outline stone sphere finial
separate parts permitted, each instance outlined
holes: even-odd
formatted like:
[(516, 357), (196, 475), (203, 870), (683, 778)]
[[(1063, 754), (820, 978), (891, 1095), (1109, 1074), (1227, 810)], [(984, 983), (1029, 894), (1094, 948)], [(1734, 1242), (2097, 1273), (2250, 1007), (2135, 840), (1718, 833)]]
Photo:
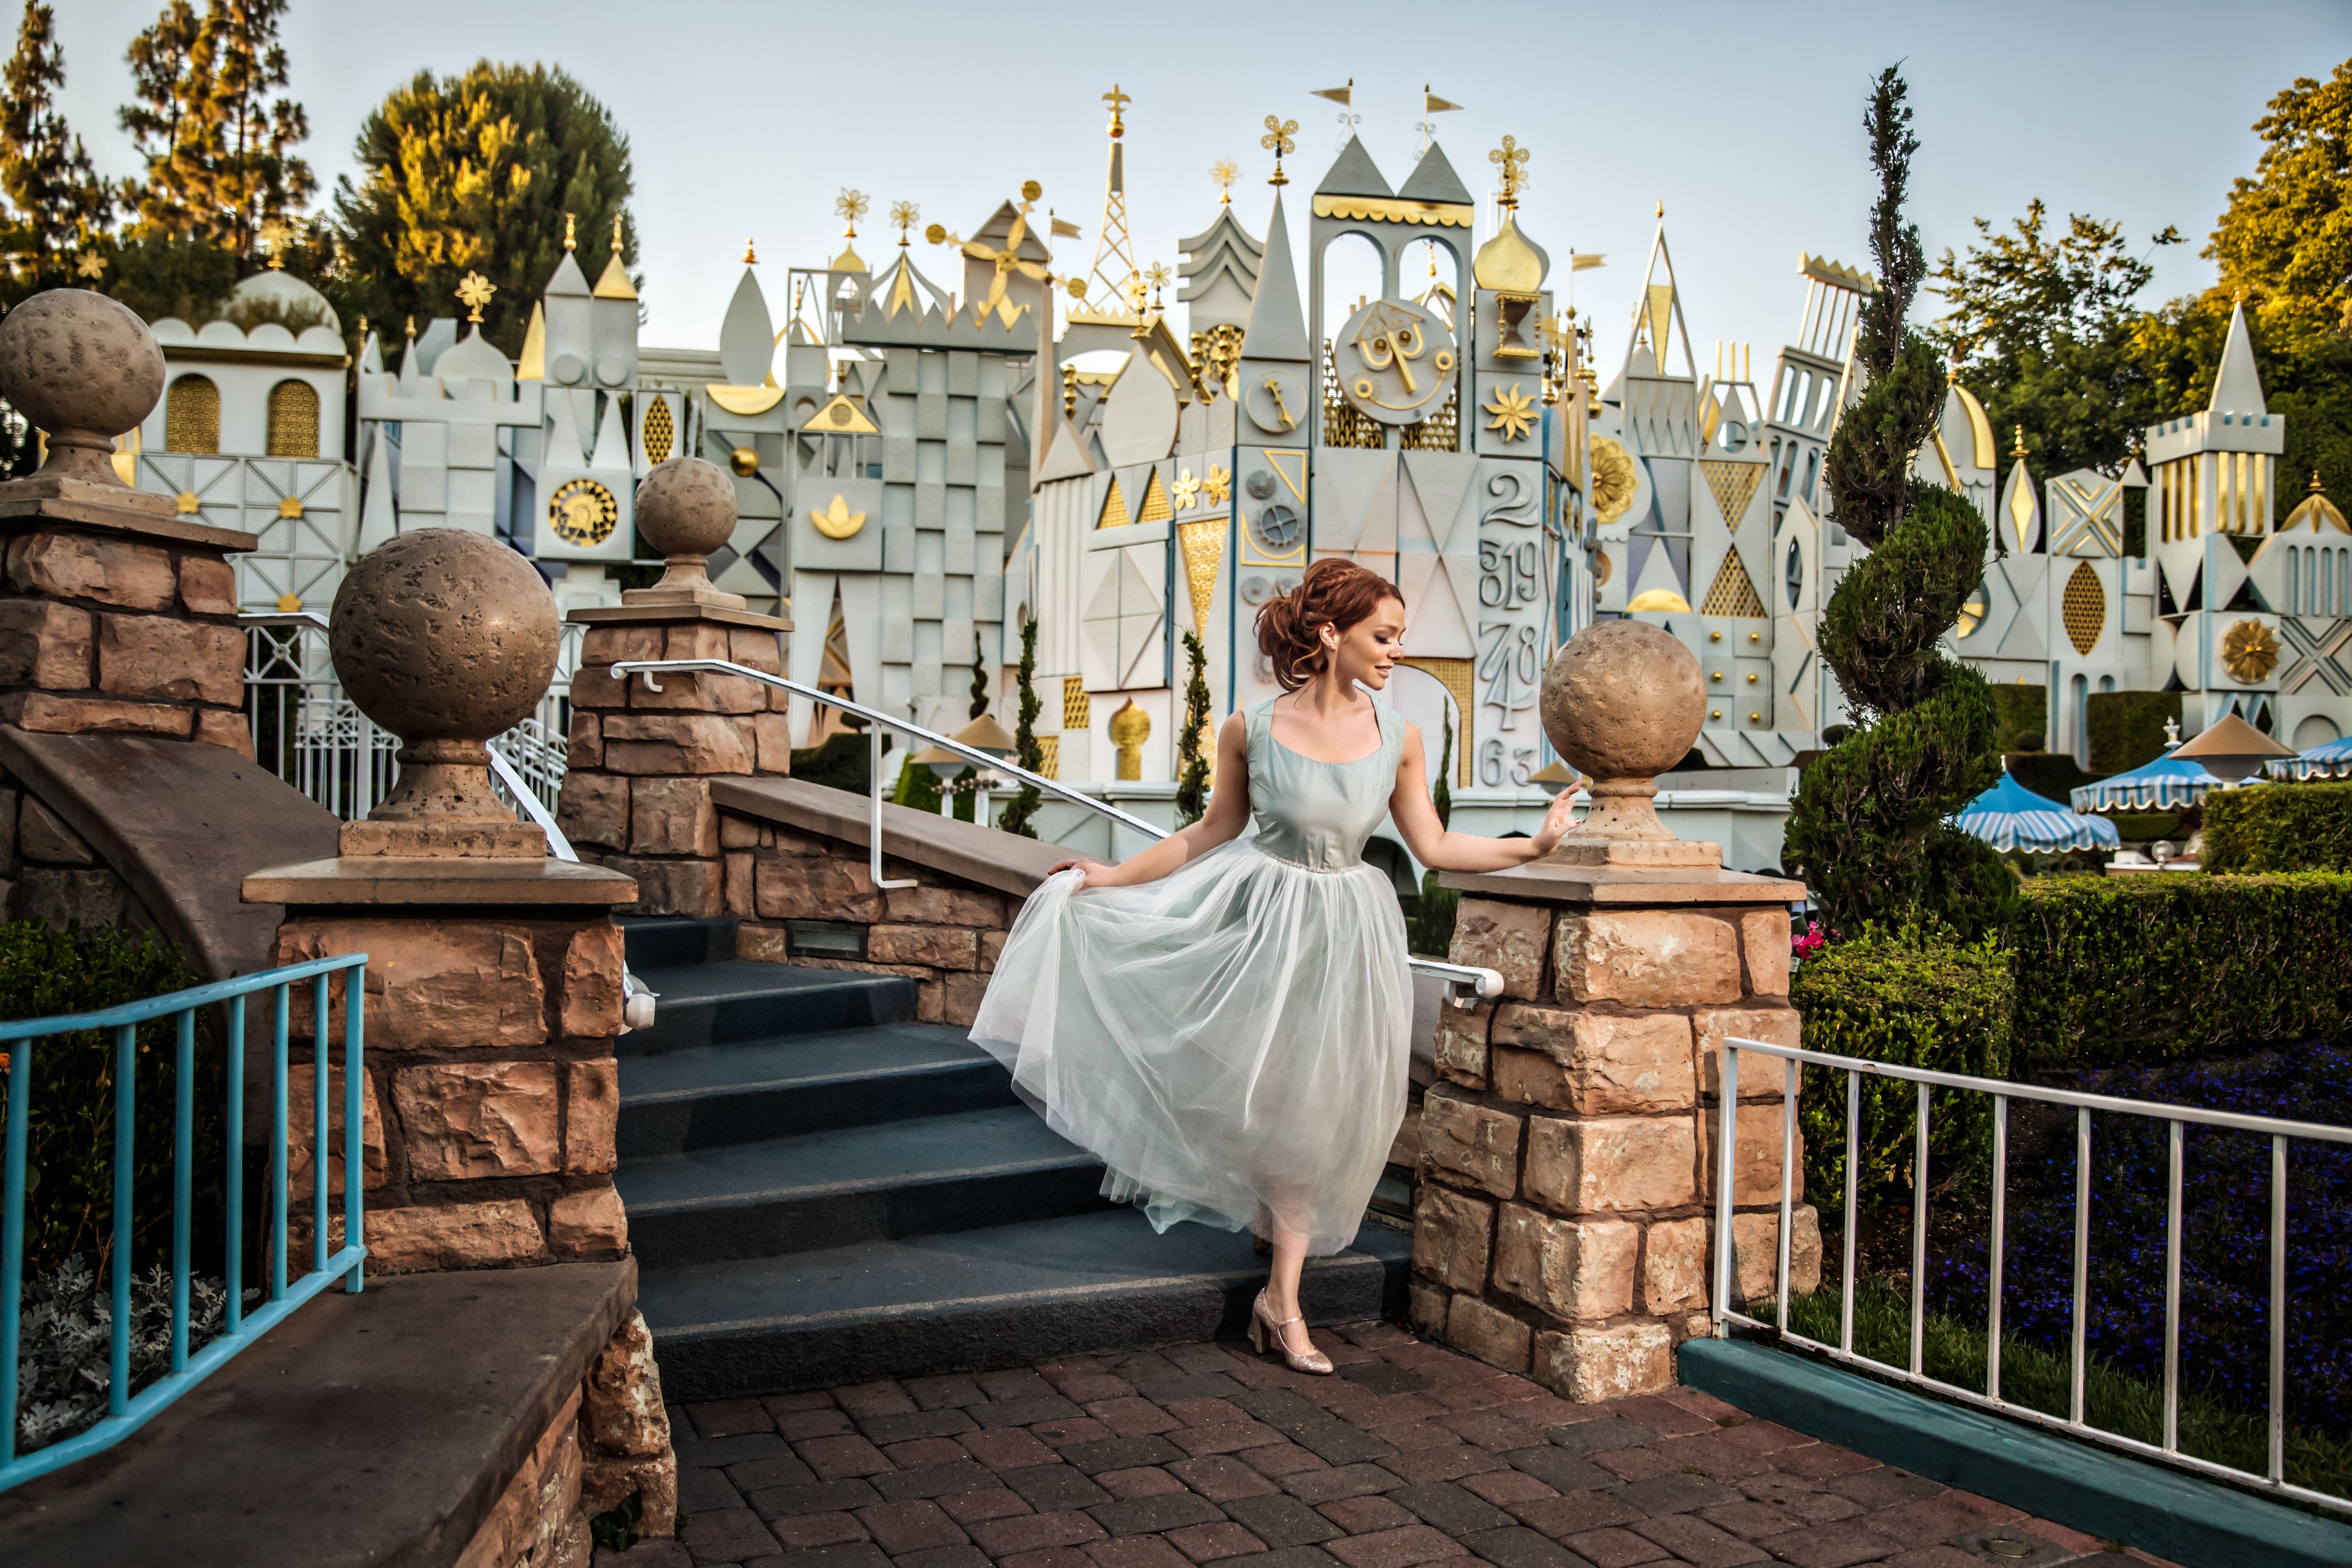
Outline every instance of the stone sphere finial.
[(166, 371), (163, 353), (139, 315), (110, 297), (82, 289), (58, 289), (37, 293), (0, 318), (0, 395), (47, 435), (49, 452), (41, 476), (123, 489), (111, 463), (113, 437), (139, 426), (162, 396)]
[(679, 457), (654, 467), (637, 488), (635, 513), (638, 534), (667, 558), (665, 576), (652, 588), (625, 592), (624, 603), (634, 605), (700, 605), (741, 610), (747, 604), (743, 596), (718, 591), (708, 580), (708, 556), (727, 543), (736, 525), (738, 503), (733, 480), (720, 467), (695, 457)]
[(553, 597), (530, 563), (509, 547), (479, 534), (448, 528), (404, 532), (361, 559), (347, 574), (333, 601), (329, 644), (338, 677), (358, 709), (403, 740), (401, 779), (367, 821), (345, 826), (344, 855), (543, 855), (545, 839), (491, 793), (486, 742), (531, 713), (547, 690), (559, 653), (560, 621)]
[(1622, 619), (1596, 623), (1562, 647), (1545, 673), (1540, 690), (1540, 717), (1554, 748), (1568, 763), (1591, 775), (1593, 807), (1581, 830), (1564, 840), (1549, 858), (1563, 863), (1675, 866), (1720, 865), (1719, 846), (1677, 840), (1655, 815), (1654, 779), (1686, 756), (1702, 726), (1707, 695), (1698, 660), (1677, 637), (1648, 623)]

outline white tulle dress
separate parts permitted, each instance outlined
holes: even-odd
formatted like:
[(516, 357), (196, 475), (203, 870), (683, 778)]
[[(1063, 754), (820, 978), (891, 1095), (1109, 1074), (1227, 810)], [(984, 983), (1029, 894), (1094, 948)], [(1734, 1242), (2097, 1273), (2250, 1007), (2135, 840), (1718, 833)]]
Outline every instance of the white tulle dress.
[(1245, 713), (1248, 788), (1258, 833), (1218, 847), (1151, 884), (1081, 891), (1076, 869), (1052, 876), (1030, 897), (1008, 936), (970, 1037), (1011, 1068), (1017, 1088), (1058, 1133), (1104, 1160), (1106, 1194), (1141, 1205), (1157, 1230), (1191, 1219), (1239, 1230), (1275, 1218), (1323, 1256), (1351, 1243), (1405, 1110), (1412, 992), (1400, 907), (1387, 876), (1360, 860), (1361, 847), (1384, 818), (1397, 775), (1405, 721), (1377, 703), (1381, 742), (1372, 754), (1341, 764), (1308, 760), (1273, 739), (1269, 703)]

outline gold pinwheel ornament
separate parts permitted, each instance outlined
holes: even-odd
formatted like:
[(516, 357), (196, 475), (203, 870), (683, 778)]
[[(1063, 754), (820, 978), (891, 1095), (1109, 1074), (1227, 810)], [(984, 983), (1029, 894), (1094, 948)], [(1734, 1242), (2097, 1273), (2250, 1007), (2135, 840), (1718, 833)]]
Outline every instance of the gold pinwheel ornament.
[(497, 286), (478, 272), (468, 271), (456, 288), (456, 298), (469, 308), (468, 322), (475, 324), (482, 323), (484, 309), (497, 291)]
[(1007, 293), (1011, 275), (1016, 273), (1051, 287), (1055, 277), (1045, 266), (1020, 258), (1018, 252), (1026, 234), (1032, 207), (1042, 195), (1042, 186), (1033, 179), (1021, 186), (1022, 201), (1002, 247), (992, 247), (978, 239), (964, 240), (936, 223), (925, 231), (929, 243), (953, 245), (970, 258), (992, 264), (995, 269), (988, 294), (973, 306), (972, 322), (980, 326), (992, 312), (1008, 330), (1027, 307), (1012, 301)]

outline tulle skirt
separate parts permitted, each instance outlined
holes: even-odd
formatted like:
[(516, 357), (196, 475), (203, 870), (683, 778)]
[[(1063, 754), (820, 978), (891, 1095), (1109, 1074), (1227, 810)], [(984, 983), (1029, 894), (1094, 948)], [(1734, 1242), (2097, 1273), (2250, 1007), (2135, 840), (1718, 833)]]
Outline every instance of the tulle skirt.
[(1351, 1243), (1405, 1110), (1412, 992), (1400, 908), (1385, 875), (1370, 865), (1323, 872), (1277, 858), (1243, 838), (1216, 847), (1153, 884), (1079, 892), (1076, 869), (1052, 876), (1028, 900), (1008, 936), (970, 1037), (1010, 1068), (1017, 1089), (1058, 1133), (1105, 1161), (1107, 1195), (1140, 1204), (1159, 1231), (1182, 1219), (1265, 1232), (1268, 1219), (1308, 1238), (1310, 1255), (1335, 1253)]

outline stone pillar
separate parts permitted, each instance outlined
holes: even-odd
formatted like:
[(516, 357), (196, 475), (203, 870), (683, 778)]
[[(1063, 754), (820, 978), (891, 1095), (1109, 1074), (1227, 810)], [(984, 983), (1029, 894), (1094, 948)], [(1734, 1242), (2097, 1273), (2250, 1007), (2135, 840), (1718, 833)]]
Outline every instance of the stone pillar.
[[(1594, 777), (1594, 811), (1550, 858), (1505, 872), (1443, 875), (1463, 895), (1451, 960), (1500, 971), (1507, 985), (1500, 1002), (1441, 1017), (1436, 1040), (1437, 1083), (1424, 1100), (1410, 1314), (1417, 1330), (1583, 1403), (1647, 1393), (1674, 1383), (1674, 1346), (1708, 1331), (1719, 1121), (1717, 1056), (1727, 1035), (1796, 1045), (1799, 1020), (1787, 1000), (1792, 882), (1722, 870), (1719, 846), (1675, 840), (1654, 816), (1653, 778), (1687, 753), (1706, 701), (1697, 663), (1677, 639), (1643, 623), (1615, 620), (1592, 627), (1563, 649), (1546, 676), (1542, 713), (1557, 751)], [(1737, 1119), (1734, 1238), (1738, 1295), (1769, 1295), (1776, 1265), (1781, 1136), (1780, 1075), (1744, 1062)], [(1801, 1206), (1791, 1226), (1798, 1289), (1818, 1283), (1821, 1243), (1814, 1212)]]
[(753, 911), (729, 907), (720, 867), (725, 849), (749, 850), (750, 843), (726, 844), (709, 796), (712, 776), (790, 773), (791, 742), (786, 693), (740, 678), (705, 673), (660, 675), (656, 691), (641, 678), (613, 679), (611, 666), (627, 660), (703, 658), (730, 661), (767, 673), (782, 674), (778, 634), (791, 630), (790, 620), (749, 612), (744, 599), (709, 585), (706, 559), (731, 537), (737, 516), (733, 483), (723, 470), (698, 458), (677, 458), (655, 467), (638, 488), (635, 514), (639, 533), (668, 560), (665, 577), (654, 588), (625, 591), (623, 605), (577, 610), (568, 618), (588, 627), (574, 678), (568, 769), (558, 805), (558, 824), (582, 855), (635, 879), (639, 891), (629, 913), (703, 917)]
[(137, 426), (161, 395), (165, 370), (162, 353), (137, 315), (109, 297), (76, 289), (37, 294), (0, 320), (0, 395), (47, 436), (47, 459), (33, 478), (0, 483), (0, 722), (38, 733), (110, 731), (212, 742), (253, 755), (248, 722), (242, 712), (245, 637), (236, 625), (236, 579), (226, 555), (256, 548), (256, 536), (184, 519), (171, 498), (140, 492), (125, 485), (112, 464), (112, 436)]
[[(561, 628), (552, 597), (530, 563), (507, 546), (462, 530), (404, 532), (358, 562), (332, 606), (331, 645), (341, 683), (360, 710), (403, 741), (400, 780), (368, 820), (343, 825), (338, 858), (266, 869), (246, 879), (246, 899), (286, 906), (274, 959), (282, 964), (331, 954), (366, 952), (362, 1121), (370, 1275), (620, 1260), (629, 1252), (625, 1216), (613, 1183), (619, 1089), (613, 1041), (622, 1026), (624, 942), (610, 910), (635, 897), (635, 884), (616, 871), (548, 858), (544, 831), (517, 819), (491, 791), (485, 742), (535, 709), (554, 670)], [(584, 1548), (587, 1516), (642, 1489), (650, 1533), (666, 1533), (675, 1510), (675, 1465), (643, 1321), (633, 1313), (598, 1359), (582, 1370), (583, 1386), (506, 1484), (505, 1500), (460, 1560), (489, 1563)], [(291, 1079), (292, 1178), (298, 1194), (310, 1184), (306, 1141), (314, 1086), (298, 1051)], [(307, 1037), (315, 1028), (307, 988), (296, 988), (293, 1031)], [(341, 1147), (341, 1071), (329, 1083), (334, 1147)], [(351, 1174), (331, 1156), (326, 1177), (335, 1193)], [(340, 1039), (342, 991), (326, 1025)]]

